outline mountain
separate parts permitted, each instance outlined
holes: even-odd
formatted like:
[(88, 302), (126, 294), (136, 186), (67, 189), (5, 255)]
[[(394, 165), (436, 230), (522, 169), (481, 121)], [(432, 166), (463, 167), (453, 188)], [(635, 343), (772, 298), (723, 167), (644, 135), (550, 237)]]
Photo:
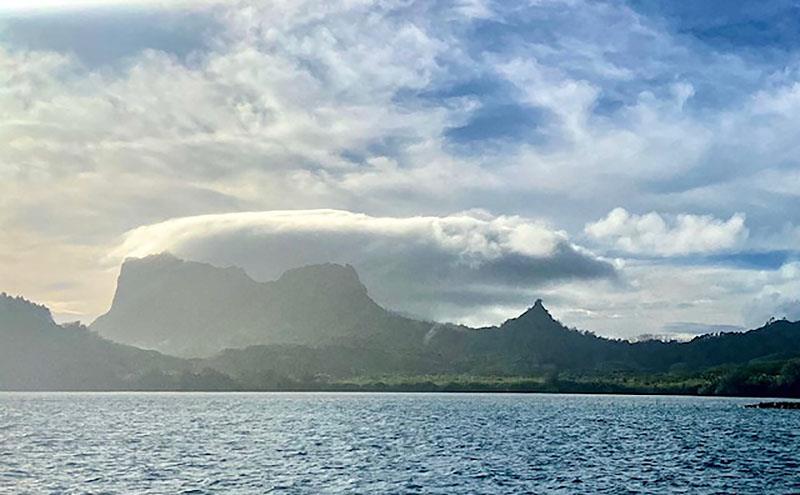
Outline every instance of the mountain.
[(128, 259), (122, 266), (111, 309), (91, 325), (92, 330), (115, 341), (183, 357), (206, 357), (227, 348), (241, 348), (253, 345), (276, 344), (322, 345), (343, 339), (358, 340), (369, 339), (392, 325), (387, 322), (396, 318), (369, 298), (353, 267), (331, 264), (310, 266), (287, 271), (275, 282), (257, 283), (238, 268), (220, 268), (207, 264), (180, 260), (168, 253), (139, 259)]
[(731, 363), (740, 363), (764, 356), (788, 356), (800, 354), (800, 332), (796, 323), (780, 322), (749, 332), (699, 337), (687, 343), (650, 341), (634, 343), (600, 337), (566, 327), (550, 315), (540, 299), (521, 315), (498, 326), (475, 329), (462, 326), (421, 321), (404, 317), (382, 308), (371, 299), (353, 267), (333, 264), (312, 265), (287, 271), (276, 281), (262, 283), (252, 280), (241, 268), (222, 268), (203, 263), (184, 261), (167, 254), (127, 260), (122, 266), (111, 310), (91, 325), (91, 329), (107, 339), (182, 357), (212, 357), (227, 349), (256, 348), (249, 353), (272, 355), (271, 346), (284, 346), (282, 351), (316, 360), (320, 353), (307, 351), (303, 348), (329, 349), (329, 356), (339, 356), (351, 371), (378, 372), (381, 364), (392, 374), (404, 366), (407, 373), (436, 371), (484, 374), (528, 374), (544, 370), (667, 371), (674, 368), (694, 370)]
[(528, 373), (549, 369), (593, 369), (611, 365), (623, 359), (630, 345), (626, 342), (607, 339), (568, 328), (553, 318), (540, 299), (534, 305), (518, 317), (507, 320), (499, 326), (476, 329), (449, 326), (436, 333), (430, 340), (430, 345), (438, 348), (466, 371), (477, 373)]
[[(352, 267), (328, 264), (291, 269), (274, 282), (259, 283), (240, 270), (181, 260), (167, 254), (125, 261), (111, 309), (89, 328), (76, 324), (57, 325), (46, 307), (18, 298), (0, 294), (0, 390), (314, 390), (511, 390), (588, 392), (684, 393), (800, 396), (800, 322), (777, 321), (748, 332), (700, 336), (688, 342), (632, 342), (609, 339), (563, 326), (538, 299), (526, 312), (497, 326), (476, 328), (414, 320), (383, 309), (372, 300)], [(463, 376), (458, 383), (435, 384), (431, 379)], [(157, 351), (188, 356), (192, 359), (173, 357)]]
[(232, 385), (231, 380), (217, 372), (204, 368), (196, 371), (192, 363), (176, 358), (111, 342), (100, 337), (79, 324), (57, 325), (46, 307), (32, 303), (22, 298), (9, 296), (3, 293), (0, 297), (0, 390), (105, 390), (199, 388), (226, 388)]

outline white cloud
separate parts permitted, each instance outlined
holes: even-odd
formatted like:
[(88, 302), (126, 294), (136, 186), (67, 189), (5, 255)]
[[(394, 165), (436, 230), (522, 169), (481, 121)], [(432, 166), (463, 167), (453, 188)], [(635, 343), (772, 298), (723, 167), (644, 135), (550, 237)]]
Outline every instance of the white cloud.
[(558, 115), (568, 137), (578, 140), (586, 131), (586, 123), (589, 113), (599, 94), (599, 89), (586, 81), (576, 80), (566, 76), (561, 71), (543, 66), (534, 60), (525, 60), (515, 59), (508, 62), (498, 64), (496, 69), (500, 73), (523, 91), (523, 99), (532, 104), (546, 108)]
[(725, 220), (718, 219), (708, 215), (680, 214), (666, 218), (655, 211), (642, 215), (632, 214), (622, 208), (615, 208), (603, 219), (586, 225), (585, 232), (589, 237), (612, 248), (626, 253), (665, 256), (720, 252), (736, 247), (749, 236), (744, 215), (738, 213)]
[(515, 216), (503, 216), (495, 217), (480, 211), (442, 217), (420, 216), (400, 218), (396, 217), (379, 217), (339, 210), (286, 210), (206, 215), (173, 219), (156, 224), (139, 227), (125, 234), (123, 244), (112, 254), (120, 259), (127, 257), (140, 257), (176, 249), (200, 239), (228, 233), (246, 231), (250, 234), (271, 235), (285, 232), (348, 235), (366, 233), (400, 241), (411, 239), (427, 240), (456, 256), (483, 261), (490, 261), (509, 253), (535, 257), (552, 257), (558, 246), (568, 242), (566, 233), (555, 230), (540, 222)]

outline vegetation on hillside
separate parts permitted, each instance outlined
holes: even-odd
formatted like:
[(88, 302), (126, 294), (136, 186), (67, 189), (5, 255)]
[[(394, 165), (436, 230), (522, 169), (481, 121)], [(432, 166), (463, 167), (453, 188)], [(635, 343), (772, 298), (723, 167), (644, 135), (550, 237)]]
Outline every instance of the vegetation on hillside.
[[(116, 301), (126, 301), (125, 327), (134, 332), (137, 318), (149, 328), (138, 336), (163, 340), (168, 348), (187, 349), (214, 332), (220, 338), (204, 341), (203, 348), (212, 349), (243, 327), (255, 332), (268, 321), (283, 328), (248, 334), (239, 348), (221, 350), (208, 357), (180, 358), (107, 340), (83, 325), (56, 325), (46, 307), (0, 294), (0, 390), (341, 390), (364, 391), (462, 391), (669, 394), (800, 397), (800, 322), (774, 321), (750, 332), (706, 335), (684, 342), (612, 340), (566, 327), (552, 317), (539, 300), (525, 313), (496, 327), (477, 329), (432, 323), (401, 317), (382, 308), (370, 300), (352, 268), (325, 265), (296, 270), (270, 286), (258, 286), (236, 270), (215, 268), (168, 258), (150, 260), (168, 274), (171, 298), (159, 298), (160, 291), (146, 285), (154, 267), (127, 268), (144, 299), (125, 295), (136, 287), (121, 288)], [(237, 319), (225, 320), (230, 308), (216, 315), (215, 299), (226, 291), (212, 290), (213, 296), (203, 303), (205, 312), (216, 317), (207, 321), (202, 334), (194, 337), (191, 331), (200, 314), (181, 322), (181, 332), (173, 332), (164, 324), (178, 320), (191, 309), (169, 306), (176, 301), (186, 303), (192, 297), (185, 273), (213, 285), (219, 277), (245, 287), (248, 295), (270, 298), (270, 305), (257, 307)], [(252, 339), (266, 339), (267, 344), (245, 344)]]

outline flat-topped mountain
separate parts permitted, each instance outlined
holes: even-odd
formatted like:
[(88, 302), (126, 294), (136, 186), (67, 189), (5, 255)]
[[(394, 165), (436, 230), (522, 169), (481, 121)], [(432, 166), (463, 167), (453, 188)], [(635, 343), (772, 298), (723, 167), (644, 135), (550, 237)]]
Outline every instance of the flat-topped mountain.
[(91, 329), (112, 340), (179, 356), (194, 357), (208, 356), (227, 348), (239, 348), (261, 344), (286, 344), (323, 345), (343, 339), (367, 339), (384, 330), (395, 317), (371, 300), (353, 267), (333, 264), (312, 265), (287, 271), (277, 281), (261, 283), (254, 281), (240, 268), (222, 268), (203, 263), (183, 261), (167, 253), (140, 259), (128, 259), (122, 266), (114, 299), (110, 311), (91, 324)]

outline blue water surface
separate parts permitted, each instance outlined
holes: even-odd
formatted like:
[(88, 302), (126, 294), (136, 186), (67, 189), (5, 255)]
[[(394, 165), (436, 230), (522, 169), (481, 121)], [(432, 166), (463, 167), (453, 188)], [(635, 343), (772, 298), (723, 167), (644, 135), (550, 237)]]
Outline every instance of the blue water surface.
[(743, 405), (753, 400), (679, 397), (480, 394), (201, 393), (0, 393), (0, 493), (239, 494), (268, 493), (497, 493), (800, 493), (800, 411), (744, 409)]

